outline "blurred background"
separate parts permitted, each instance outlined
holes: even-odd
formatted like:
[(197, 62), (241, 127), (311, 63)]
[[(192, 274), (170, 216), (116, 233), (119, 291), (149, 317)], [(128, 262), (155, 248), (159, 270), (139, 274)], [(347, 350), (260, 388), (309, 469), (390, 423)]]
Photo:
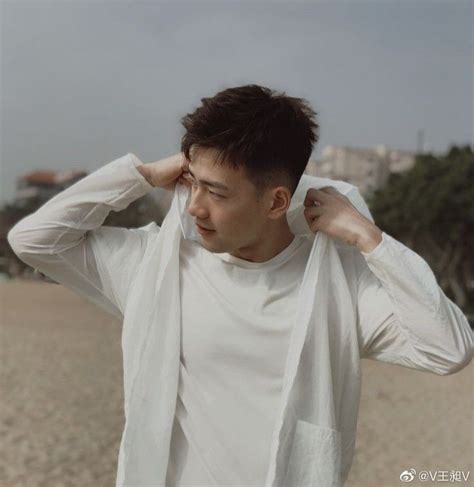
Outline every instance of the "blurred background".
[[(461, 308), (474, 328), (474, 286), (473, 21), (474, 2), (457, 0), (289, 1), (40, 1), (1, 1), (1, 124), (0, 263), (2, 395), (0, 414), (0, 486), (115, 486), (117, 456), (123, 424), (120, 322), (17, 259), (5, 238), (11, 226), (59, 192), (106, 163), (131, 152), (147, 163), (177, 153), (184, 132), (179, 119), (199, 106), (200, 100), (228, 87), (254, 83), (307, 99), (319, 115), (320, 138), (306, 169), (307, 174), (347, 181), (359, 187), (379, 227), (426, 258), (446, 295)], [(473, 365), (447, 377), (364, 360), (364, 377), (355, 460), (346, 486), (397, 486), (404, 469), (448, 471), (468, 485), (472, 482), (473, 436)], [(156, 188), (121, 212), (111, 212), (103, 224), (136, 228), (154, 220), (160, 224), (168, 208), (171, 194)]]

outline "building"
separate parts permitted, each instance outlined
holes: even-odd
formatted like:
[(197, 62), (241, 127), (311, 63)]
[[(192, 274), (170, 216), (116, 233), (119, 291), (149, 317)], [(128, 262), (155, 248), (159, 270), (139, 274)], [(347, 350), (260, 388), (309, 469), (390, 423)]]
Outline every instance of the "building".
[(344, 180), (358, 187), (362, 195), (367, 196), (377, 189), (384, 186), (391, 172), (397, 173), (405, 171), (413, 167), (415, 160), (415, 152), (389, 149), (384, 145), (379, 145), (373, 148), (360, 148), (340, 146), (327, 146), (323, 151), (321, 159), (317, 161), (311, 160), (305, 170), (307, 174), (334, 179)]

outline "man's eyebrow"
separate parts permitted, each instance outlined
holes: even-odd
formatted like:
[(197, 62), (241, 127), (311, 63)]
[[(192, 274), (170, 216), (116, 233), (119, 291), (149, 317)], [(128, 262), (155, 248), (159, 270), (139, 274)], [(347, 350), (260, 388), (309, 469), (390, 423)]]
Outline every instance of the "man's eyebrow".
[[(216, 181), (213, 181), (201, 179), (199, 182), (207, 186), (208, 186), (220, 189), (226, 191), (230, 191), (230, 188), (229, 188), (225, 185)], [(193, 173), (188, 165), (187, 169), (190, 175), (195, 179), (197, 179)]]

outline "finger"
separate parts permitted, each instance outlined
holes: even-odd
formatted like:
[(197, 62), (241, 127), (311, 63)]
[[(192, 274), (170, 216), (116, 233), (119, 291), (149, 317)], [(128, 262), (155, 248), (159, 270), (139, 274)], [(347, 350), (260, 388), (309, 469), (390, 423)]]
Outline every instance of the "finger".
[(304, 202), (304, 206), (310, 206), (314, 205), (315, 202), (321, 204), (328, 200), (327, 199), (328, 195), (322, 191), (319, 190), (315, 188), (311, 188), (307, 191)]
[(326, 195), (341, 196), (346, 196), (344, 195), (338, 190), (335, 187), (331, 186), (326, 186), (318, 189), (322, 194)]
[(317, 230), (318, 230), (320, 217), (318, 216), (313, 217), (309, 215), (305, 214), (305, 219), (309, 227), (315, 234)]
[(181, 166), (182, 167), (182, 171), (187, 173), (188, 171), (189, 162), (184, 156), (183, 159)]
[(303, 203), (304, 207), (320, 206), (322, 205), (322, 201), (318, 198), (319, 199), (315, 199), (308, 197), (306, 197)]
[(187, 186), (190, 186), (190, 182), (184, 177), (182, 176), (177, 180), (181, 183)]
[(313, 200), (311, 200), (307, 195), (304, 200), (303, 205), (306, 207), (313, 205)]
[(309, 218), (312, 220), (315, 218), (319, 217), (324, 214), (325, 210), (325, 209), (320, 206), (315, 206), (311, 207), (305, 208), (304, 213), (305, 217)]

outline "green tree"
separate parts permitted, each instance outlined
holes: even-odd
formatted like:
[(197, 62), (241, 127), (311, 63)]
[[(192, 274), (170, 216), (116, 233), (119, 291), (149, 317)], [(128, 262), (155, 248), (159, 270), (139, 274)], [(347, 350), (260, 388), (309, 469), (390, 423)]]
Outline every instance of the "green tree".
[(474, 328), (474, 153), (468, 144), (462, 147), (452, 146), (445, 155), (421, 154), (417, 155), (412, 169), (403, 173), (391, 174), (385, 186), (368, 197), (367, 201), (375, 220), (380, 228), (405, 244), (424, 258), (433, 270), (443, 291), (465, 312)]

